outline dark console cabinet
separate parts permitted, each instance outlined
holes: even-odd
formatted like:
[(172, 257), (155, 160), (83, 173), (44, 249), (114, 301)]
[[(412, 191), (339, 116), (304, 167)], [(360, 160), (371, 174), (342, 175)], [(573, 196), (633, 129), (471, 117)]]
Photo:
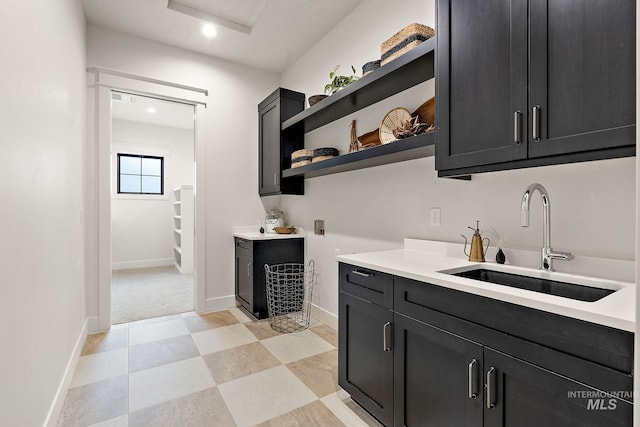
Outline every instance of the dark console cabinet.
[(287, 263), (304, 263), (304, 238), (295, 238), (264, 240), (251, 240), (235, 237), (235, 293), (237, 302), (257, 319), (268, 318), (266, 295), (266, 279), (264, 265)]

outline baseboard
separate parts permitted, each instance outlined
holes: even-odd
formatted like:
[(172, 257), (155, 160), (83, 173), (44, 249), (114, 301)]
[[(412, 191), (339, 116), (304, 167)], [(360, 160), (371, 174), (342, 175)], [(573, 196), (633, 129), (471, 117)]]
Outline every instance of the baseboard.
[(87, 334), (91, 334), (104, 331), (104, 329), (101, 329), (100, 326), (99, 317), (95, 316), (93, 317), (89, 317), (87, 320)]
[[(214, 312), (237, 306), (234, 294), (229, 296), (206, 299), (205, 302), (205, 309), (204, 313)], [(314, 304), (311, 304), (311, 317), (316, 320), (330, 327), (336, 331), (338, 327), (338, 316)]]
[(154, 267), (169, 266), (174, 265), (174, 258), (165, 258), (163, 259), (139, 260), (134, 261), (114, 262), (112, 264), (112, 270), (119, 270), (128, 269), (143, 268)]
[(229, 308), (236, 307), (235, 295), (231, 295), (229, 296), (220, 297), (214, 298), (210, 298), (205, 300), (204, 309), (204, 313), (214, 312), (217, 311), (224, 310)]
[(88, 317), (85, 322), (78, 338), (71, 356), (68, 362), (63, 376), (46, 418), (42, 426), (51, 427), (57, 427), (63, 409), (66, 397), (73, 378), (80, 355), (86, 341), (89, 319)]
[(338, 316), (312, 303), (311, 308), (311, 317), (314, 319), (319, 321), (335, 330), (339, 329), (338, 328)]

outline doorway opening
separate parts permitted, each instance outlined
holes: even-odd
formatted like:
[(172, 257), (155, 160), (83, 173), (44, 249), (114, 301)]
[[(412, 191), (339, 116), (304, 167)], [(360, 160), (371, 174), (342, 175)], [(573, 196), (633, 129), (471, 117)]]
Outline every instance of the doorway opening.
[(112, 259), (111, 302), (111, 324), (117, 324), (181, 313), (194, 310), (194, 217), (195, 111), (193, 105), (131, 93), (111, 90), (111, 236)]

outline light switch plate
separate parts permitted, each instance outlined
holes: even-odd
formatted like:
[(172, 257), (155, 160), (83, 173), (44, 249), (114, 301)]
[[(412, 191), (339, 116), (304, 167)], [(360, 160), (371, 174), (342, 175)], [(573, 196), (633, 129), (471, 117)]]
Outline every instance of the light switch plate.
[(441, 224), (441, 211), (439, 207), (433, 207), (435, 208), (430, 208), (430, 226), (435, 227), (439, 227)]
[(324, 220), (315, 220), (314, 223), (314, 234), (319, 235), (324, 235), (325, 233), (325, 229)]

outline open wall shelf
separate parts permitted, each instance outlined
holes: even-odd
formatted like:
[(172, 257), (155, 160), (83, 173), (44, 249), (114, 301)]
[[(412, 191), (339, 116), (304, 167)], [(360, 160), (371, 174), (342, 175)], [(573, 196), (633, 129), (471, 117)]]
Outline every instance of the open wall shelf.
[(434, 54), (436, 43), (436, 37), (427, 40), (401, 56), (370, 73), (338, 92), (328, 97), (282, 123), (283, 130), (302, 126), (304, 134), (373, 104), (386, 98), (430, 79), (434, 77)]
[(386, 144), (339, 156), (315, 163), (282, 171), (282, 177), (304, 176), (308, 178), (377, 166), (434, 155), (435, 145), (435, 132), (431, 132), (392, 142)]
[[(437, 39), (431, 38), (399, 57), (361, 78), (352, 84), (283, 122), (281, 129), (284, 136), (290, 143), (290, 147), (301, 147), (306, 133), (330, 123), (435, 77), (434, 70), (434, 53)], [(289, 178), (300, 177), (309, 178), (398, 162), (435, 155), (435, 133), (431, 132), (385, 144), (300, 167), (281, 170), (283, 182)], [(291, 148), (292, 152), (299, 148)]]

